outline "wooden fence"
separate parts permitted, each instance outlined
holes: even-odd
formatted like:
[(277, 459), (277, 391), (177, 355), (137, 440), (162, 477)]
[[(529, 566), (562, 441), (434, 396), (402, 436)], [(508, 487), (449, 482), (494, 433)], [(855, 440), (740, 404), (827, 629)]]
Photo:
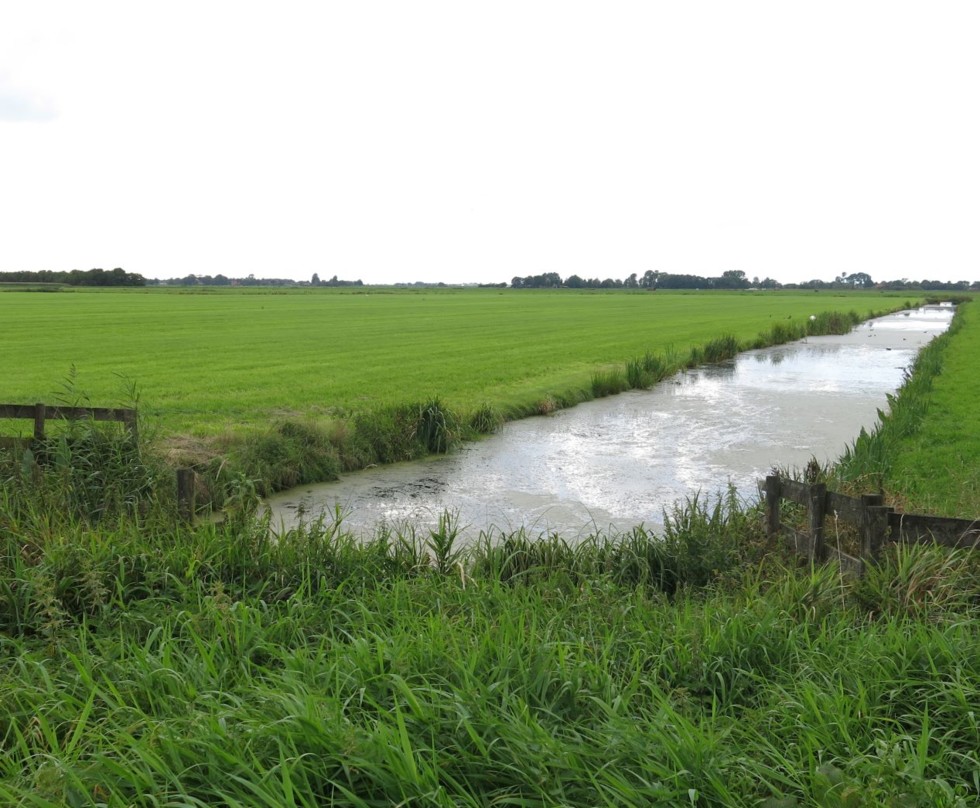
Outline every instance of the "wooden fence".
[[(825, 484), (807, 484), (770, 475), (759, 485), (765, 496), (767, 531), (772, 539), (784, 533), (790, 538), (798, 552), (814, 562), (834, 559), (846, 570), (859, 575), (863, 573), (865, 562), (876, 558), (883, 545), (890, 542), (930, 542), (952, 547), (977, 548), (980, 544), (980, 521), (901, 513), (883, 504), (881, 495), (848, 496), (827, 490)], [(828, 516), (857, 528), (860, 535), (860, 556), (849, 555), (826, 539), (826, 521)], [(780, 502), (783, 498), (804, 506), (807, 511), (807, 530), (799, 531), (780, 523)]]
[(32, 405), (0, 404), (0, 419), (30, 419), (34, 421), (33, 438), (2, 438), (3, 443), (7, 445), (30, 445), (32, 441), (43, 441), (45, 434), (45, 425), (48, 420), (79, 420), (88, 419), (98, 421), (120, 422), (126, 425), (134, 441), (138, 438), (137, 413), (136, 409), (112, 408), (96, 408), (61, 406), (51, 406), (40, 403)]
[[(82, 420), (86, 419), (105, 422), (119, 422), (124, 424), (134, 442), (138, 440), (137, 410), (125, 408), (91, 408), (87, 407), (51, 406), (40, 403), (32, 405), (0, 404), (0, 419), (31, 419), (34, 423), (33, 438), (0, 437), (0, 448), (30, 448), (33, 444), (44, 440), (46, 422), (50, 420)], [(187, 522), (193, 522), (195, 510), (195, 475), (191, 469), (177, 469), (177, 487), (178, 509), (181, 516)]]

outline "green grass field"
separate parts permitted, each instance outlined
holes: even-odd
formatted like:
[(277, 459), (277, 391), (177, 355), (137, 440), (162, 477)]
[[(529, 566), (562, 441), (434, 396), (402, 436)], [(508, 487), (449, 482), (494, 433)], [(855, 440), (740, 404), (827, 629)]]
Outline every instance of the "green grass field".
[(0, 292), (2, 400), (7, 403), (51, 402), (72, 367), (77, 369), (77, 385), (96, 406), (117, 405), (128, 380), (140, 389), (142, 412), (166, 432), (211, 435), (284, 416), (324, 416), (437, 397), (463, 415), (489, 402), (507, 416), (522, 415), (547, 398), (579, 400), (597, 368), (671, 346), (685, 356), (691, 347), (725, 335), (749, 342), (776, 323), (791, 320), (798, 324), (823, 311), (898, 309), (908, 296), (765, 293), (723, 294), (578, 293), (573, 291), (451, 290), (402, 291), (296, 290), (220, 290), (190, 293), (172, 289), (71, 291), (48, 294)]
[[(641, 530), (569, 545), (556, 536), (495, 535), (466, 550), (454, 545), (451, 520), (429, 535), (383, 533), (366, 543), (327, 523), (276, 535), (242, 507), (222, 523), (182, 524), (175, 515), (170, 485), (120, 433), (82, 422), (54, 439), (42, 467), (0, 452), (0, 805), (57, 806), (608, 806), (969, 808), (980, 801), (980, 741), (975, 707), (980, 699), (980, 557), (975, 551), (894, 545), (857, 581), (828, 566), (808, 567), (764, 539), (762, 515), (731, 497), (712, 506), (695, 501), (674, 510), (659, 537)], [(975, 470), (977, 427), (969, 402), (975, 400), (979, 315), (964, 306), (952, 333), (930, 346), (878, 437), (861, 443), (859, 478), (951, 487)], [(158, 330), (182, 296), (42, 295), (76, 302), (75, 312), (55, 304), (66, 323), (88, 321), (137, 343), (131, 310), (158, 308)], [(661, 322), (674, 307), (706, 314), (719, 300), (678, 297), (597, 304), (661, 307)], [(109, 396), (118, 388), (110, 368), (79, 363), (79, 385)], [(216, 299), (244, 335), (235, 305), (263, 305), (243, 295)], [(752, 340), (770, 318), (760, 313), (759, 322), (725, 330)], [(448, 310), (492, 298), (445, 293)], [(557, 298), (511, 297), (526, 313)], [(639, 342), (607, 360), (614, 364), (657, 344)], [(44, 309), (46, 302), (1, 300), (2, 307)], [(90, 338), (61, 332), (67, 354)], [(582, 362), (584, 377), (567, 382), (588, 387), (592, 368)], [(223, 357), (235, 355), (234, 340), (221, 340)], [(406, 294), (392, 303), (392, 314), (414, 300)], [(322, 298), (342, 310), (340, 295)]]

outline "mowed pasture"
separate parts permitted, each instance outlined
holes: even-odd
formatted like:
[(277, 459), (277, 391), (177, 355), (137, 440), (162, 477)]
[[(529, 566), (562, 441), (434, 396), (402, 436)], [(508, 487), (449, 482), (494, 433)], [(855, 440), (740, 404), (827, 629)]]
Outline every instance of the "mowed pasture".
[(649, 352), (675, 351), (685, 355), (692, 347), (726, 335), (748, 343), (780, 322), (800, 322), (823, 311), (884, 311), (902, 307), (908, 295), (805, 293), (592, 293), (495, 289), (359, 290), (182, 290), (172, 289), (71, 291), (48, 294), (0, 291), (2, 398), (8, 403), (56, 402), (67, 395), (63, 384), (74, 368), (76, 389), (94, 406), (126, 405), (130, 387), (138, 390), (142, 415), (167, 434), (216, 435), (285, 417), (326, 418), (436, 397), (462, 414), (489, 403), (509, 418), (531, 411), (538, 401), (580, 399), (597, 369)]

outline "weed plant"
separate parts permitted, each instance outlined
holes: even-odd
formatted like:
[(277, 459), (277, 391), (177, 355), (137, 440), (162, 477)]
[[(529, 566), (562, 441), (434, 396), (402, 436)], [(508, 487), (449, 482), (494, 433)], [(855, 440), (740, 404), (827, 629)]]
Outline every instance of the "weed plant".
[(65, 422), (61, 430), (49, 432), (43, 441), (34, 441), (31, 448), (0, 450), (0, 525), (45, 524), (54, 532), (63, 523), (76, 521), (92, 525), (129, 516), (144, 516), (154, 509), (160, 499), (166, 472), (159, 461), (146, 455), (141, 445), (126, 431), (114, 425), (99, 424), (87, 419)]
[(416, 438), (428, 453), (442, 454), (447, 452), (459, 442), (461, 432), (458, 416), (436, 398), (418, 407), (418, 417), (415, 427)]
[(665, 378), (677, 369), (669, 349), (663, 354), (654, 354), (647, 350), (642, 358), (636, 358), (626, 361), (626, 375), (628, 384), (631, 389), (647, 389)]

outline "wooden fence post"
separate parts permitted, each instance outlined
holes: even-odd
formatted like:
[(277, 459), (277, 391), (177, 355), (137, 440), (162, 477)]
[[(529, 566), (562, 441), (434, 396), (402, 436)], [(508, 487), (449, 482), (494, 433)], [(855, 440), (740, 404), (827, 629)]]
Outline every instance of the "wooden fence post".
[(888, 538), (888, 534), (891, 529), (888, 517), (896, 510), (888, 505), (874, 505), (869, 509), (867, 536), (862, 551), (871, 558), (876, 558), (881, 551), (881, 547)]
[(177, 470), (177, 490), (178, 512), (182, 521), (192, 525), (195, 512), (195, 498), (196, 476), (194, 470), (189, 468), (182, 468)]
[(888, 516), (893, 511), (893, 507), (881, 505), (881, 497), (876, 497), (879, 501), (866, 508), (862, 530), (862, 554), (866, 560), (876, 559), (887, 536), (889, 528)]
[(778, 475), (767, 475), (765, 482), (766, 518), (766, 525), (767, 535), (770, 540), (775, 539), (779, 532), (780, 528), (780, 510), (779, 503), (781, 491), (780, 483), (780, 479)]
[(826, 484), (816, 483), (809, 486), (808, 508), (809, 526), (809, 559), (811, 563), (821, 562), (825, 559), (824, 532), (824, 520), (826, 504)]
[(36, 403), (34, 406), (34, 440), (39, 443), (44, 440), (46, 413), (46, 405), (43, 403)]

